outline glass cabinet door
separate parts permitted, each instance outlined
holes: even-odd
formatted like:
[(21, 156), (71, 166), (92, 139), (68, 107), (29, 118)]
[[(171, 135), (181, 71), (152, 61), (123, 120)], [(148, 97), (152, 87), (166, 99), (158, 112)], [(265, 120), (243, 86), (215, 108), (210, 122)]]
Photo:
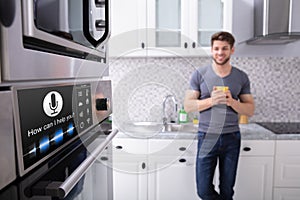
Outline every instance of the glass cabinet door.
[(210, 45), (210, 39), (212, 34), (218, 31), (219, 31), (223, 30), (224, 26), (223, 22), (224, 16), (224, 5), (223, 0), (198, 0), (198, 40), (197, 42), (199, 47), (209, 47)]
[(155, 4), (156, 10), (155, 14), (156, 18), (156, 25), (155, 29), (156, 31), (156, 37), (155, 46), (158, 47), (180, 47), (181, 43), (181, 0), (156, 0)]

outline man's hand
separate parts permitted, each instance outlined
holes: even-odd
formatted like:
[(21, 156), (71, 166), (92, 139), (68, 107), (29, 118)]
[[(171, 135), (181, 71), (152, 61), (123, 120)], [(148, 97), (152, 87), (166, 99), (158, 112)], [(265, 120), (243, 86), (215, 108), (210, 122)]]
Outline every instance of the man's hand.
[(214, 87), (212, 92), (211, 94), (212, 106), (220, 104), (227, 104), (227, 100), (226, 95), (228, 93), (226, 93), (221, 90), (217, 90), (217, 89), (218, 88)]

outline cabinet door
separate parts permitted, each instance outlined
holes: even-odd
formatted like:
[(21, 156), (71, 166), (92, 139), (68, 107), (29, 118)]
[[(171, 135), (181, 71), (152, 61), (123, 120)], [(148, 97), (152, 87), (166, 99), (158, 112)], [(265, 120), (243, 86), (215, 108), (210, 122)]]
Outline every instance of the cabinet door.
[(300, 194), (300, 189), (298, 188), (274, 188), (274, 195), (273, 200), (299, 200)]
[(298, 140), (280, 140), (276, 141), (276, 149), (274, 179), (274, 186), (277, 187), (300, 187), (300, 177), (299, 173), (300, 169), (300, 141)]
[(300, 156), (277, 156), (275, 159), (275, 172), (274, 183), (275, 187), (300, 187), (300, 173), (299, 175), (300, 167)]
[(142, 200), (147, 199), (148, 183), (147, 185), (148, 180), (147, 165), (147, 158), (135, 156), (135, 157), (120, 156), (114, 155), (113, 158), (113, 182), (114, 200), (122, 200), (126, 199), (135, 200)]
[(146, 0), (112, 0), (111, 3), (111, 37), (108, 44), (109, 48), (109, 56), (115, 57), (126, 56), (134, 55), (145, 56), (145, 52), (144, 49), (147, 41), (146, 36), (146, 30), (147, 26), (146, 17), (146, 10), (147, 6), (146, 4)]
[(135, 200), (142, 200), (147, 199), (147, 195), (148, 187), (147, 189), (148, 171), (148, 141), (143, 139), (119, 138), (114, 138), (113, 141), (113, 176), (114, 200), (122, 200), (126, 199)]
[(235, 188), (235, 199), (251, 200), (255, 199), (260, 200), (272, 200), (273, 174), (273, 157), (245, 156), (241, 156), (239, 160), (239, 164), (237, 174), (237, 178)]
[(188, 10), (189, 1), (179, 0), (149, 0), (147, 5), (148, 9), (148, 48), (148, 55), (155, 54), (166, 55), (173, 56), (179, 54), (181, 55), (187, 52), (188, 45), (187, 41), (188, 35), (188, 20), (186, 15), (185, 17), (185, 10)]
[(185, 199), (192, 200), (198, 200), (199, 198), (196, 191), (195, 168), (195, 157), (181, 157), (175, 160), (171, 163), (166, 163), (173, 159), (172, 158), (163, 156), (153, 157), (149, 159), (149, 164), (151, 167), (156, 169), (149, 173), (149, 185), (148, 200), (165, 200), (169, 199), (176, 200), (181, 200)]

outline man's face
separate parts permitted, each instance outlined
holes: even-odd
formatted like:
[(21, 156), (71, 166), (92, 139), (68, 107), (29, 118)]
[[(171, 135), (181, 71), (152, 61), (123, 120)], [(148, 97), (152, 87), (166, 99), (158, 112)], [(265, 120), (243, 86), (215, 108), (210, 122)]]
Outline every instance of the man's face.
[(231, 54), (233, 54), (234, 50), (234, 48), (231, 48), (229, 43), (225, 41), (214, 40), (213, 45), (211, 48), (212, 55), (213, 59), (214, 60), (216, 64), (220, 65), (224, 65), (228, 62), (229, 62)]

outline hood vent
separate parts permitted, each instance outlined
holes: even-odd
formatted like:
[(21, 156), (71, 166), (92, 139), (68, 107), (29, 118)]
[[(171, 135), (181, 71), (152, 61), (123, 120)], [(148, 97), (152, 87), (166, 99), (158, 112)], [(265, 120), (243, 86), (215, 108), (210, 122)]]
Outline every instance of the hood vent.
[(268, 44), (285, 44), (296, 41), (300, 39), (300, 24), (297, 24), (296, 13), (296, 8), (300, 7), (299, 1), (293, 0), (254, 0), (254, 38), (247, 41), (247, 44), (255, 44), (259, 45)]

